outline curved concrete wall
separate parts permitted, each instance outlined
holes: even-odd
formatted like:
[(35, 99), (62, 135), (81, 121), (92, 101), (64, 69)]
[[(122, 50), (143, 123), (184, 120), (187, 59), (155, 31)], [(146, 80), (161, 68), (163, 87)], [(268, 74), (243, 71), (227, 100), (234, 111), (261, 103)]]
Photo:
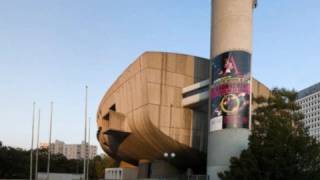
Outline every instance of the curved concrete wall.
[[(205, 132), (206, 127), (200, 124), (206, 124), (206, 121), (196, 120), (195, 116), (201, 115), (201, 112), (196, 113), (191, 109), (182, 107), (182, 88), (208, 78), (209, 68), (209, 60), (192, 56), (171, 53), (147, 52), (142, 55), (129, 66), (119, 77), (109, 89), (101, 102), (97, 115), (97, 122), (100, 129), (100, 133), (98, 137), (102, 147), (112, 157), (130, 162), (143, 159), (148, 160), (160, 159), (163, 158), (163, 153), (169, 151), (177, 153), (181, 152), (180, 157), (186, 157), (184, 153), (188, 154), (193, 149), (201, 149), (198, 147), (193, 147), (193, 141), (200, 141), (201, 136), (200, 134)], [(123, 141), (118, 139), (121, 136), (125, 137)], [(206, 117), (207, 113), (203, 112), (202, 114)], [(114, 144), (116, 140), (120, 144)], [(109, 132), (109, 135), (104, 134)], [(112, 136), (119, 136), (113, 138)]]

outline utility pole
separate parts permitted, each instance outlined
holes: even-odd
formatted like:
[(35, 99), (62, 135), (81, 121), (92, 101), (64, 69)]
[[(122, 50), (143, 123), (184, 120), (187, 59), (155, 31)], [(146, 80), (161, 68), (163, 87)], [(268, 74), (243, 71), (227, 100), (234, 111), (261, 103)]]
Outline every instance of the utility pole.
[(50, 180), (50, 165), (51, 149), (51, 144), (52, 128), (53, 112), (53, 102), (51, 102), (50, 107), (50, 120), (49, 135), (48, 150), (48, 154), (47, 169), (47, 180)]
[(32, 174), (33, 170), (33, 147), (34, 133), (34, 129), (35, 113), (35, 107), (36, 103), (34, 101), (33, 103), (33, 108), (32, 123), (32, 135), (31, 142), (30, 157), (30, 180), (32, 180), (33, 172)]
[(87, 106), (88, 86), (86, 86), (85, 89), (85, 105), (84, 120), (84, 142), (85, 150), (83, 160), (84, 160), (83, 164), (84, 162), (83, 169), (83, 176), (85, 180), (86, 180), (86, 161), (87, 155), (86, 157), (87, 151)]
[(91, 122), (91, 118), (89, 118), (89, 122), (88, 137), (88, 155), (87, 170), (87, 177), (86, 175), (87, 180), (89, 179), (89, 169), (90, 165), (89, 167), (90, 161), (90, 137), (91, 129), (90, 131), (91, 127), (90, 122)]
[(41, 113), (39, 108), (38, 117), (38, 125), (37, 136), (37, 140), (36, 144), (37, 142), (36, 148), (37, 146), (36, 151), (36, 160), (35, 164), (36, 162), (35, 167), (35, 179), (38, 180), (38, 164), (39, 148), (39, 137), (40, 127), (40, 123)]

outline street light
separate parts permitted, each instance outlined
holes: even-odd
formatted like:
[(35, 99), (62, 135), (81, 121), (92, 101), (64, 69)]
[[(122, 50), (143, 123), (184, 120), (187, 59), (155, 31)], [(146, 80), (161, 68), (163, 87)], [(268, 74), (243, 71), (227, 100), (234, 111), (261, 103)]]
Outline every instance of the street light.
[(170, 160), (175, 158), (176, 156), (177, 155), (173, 152), (169, 153), (171, 152), (164, 152), (163, 157), (164, 155), (165, 160), (166, 158), (170, 164)]

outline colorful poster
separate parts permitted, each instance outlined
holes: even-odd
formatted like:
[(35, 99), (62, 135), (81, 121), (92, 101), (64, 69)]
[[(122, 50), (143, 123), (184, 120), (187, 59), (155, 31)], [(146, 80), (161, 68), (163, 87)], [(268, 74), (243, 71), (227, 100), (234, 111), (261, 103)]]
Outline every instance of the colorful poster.
[(211, 117), (210, 124), (220, 124), (222, 120), (222, 128), (217, 128), (213, 127), (210, 131), (215, 131), (220, 129), (233, 128), (249, 128), (250, 119), (251, 93), (251, 56), (249, 53), (241, 51), (231, 51), (233, 52), (228, 52), (216, 57), (211, 64), (211, 87), (210, 91), (211, 107)]

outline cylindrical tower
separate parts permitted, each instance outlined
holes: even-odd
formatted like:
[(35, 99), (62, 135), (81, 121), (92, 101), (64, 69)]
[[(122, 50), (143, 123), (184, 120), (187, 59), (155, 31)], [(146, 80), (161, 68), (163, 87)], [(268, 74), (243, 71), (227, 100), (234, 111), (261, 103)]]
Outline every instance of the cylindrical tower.
[(228, 169), (230, 162), (230, 158), (234, 156), (239, 156), (242, 150), (246, 148), (248, 144), (248, 137), (250, 133), (251, 119), (251, 64), (252, 42), (252, 18), (253, 10), (256, 6), (256, 0), (212, 0), (212, 21), (211, 44), (210, 98), (209, 109), (209, 126), (207, 172), (211, 180), (219, 179), (217, 173)]

